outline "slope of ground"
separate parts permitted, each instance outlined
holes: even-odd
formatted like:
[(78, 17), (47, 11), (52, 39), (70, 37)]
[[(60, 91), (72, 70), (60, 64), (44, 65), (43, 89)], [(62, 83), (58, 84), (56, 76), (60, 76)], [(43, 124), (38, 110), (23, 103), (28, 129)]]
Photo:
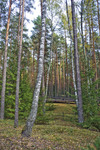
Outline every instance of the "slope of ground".
[[(46, 150), (81, 150), (82, 147), (86, 148), (88, 144), (92, 145), (95, 140), (99, 135), (100, 137), (100, 132), (88, 130), (89, 129), (83, 129), (78, 126), (77, 121), (77, 116), (75, 113), (75, 105), (73, 104), (54, 104), (55, 109), (51, 111), (47, 111), (46, 113), (46, 117), (48, 117), (48, 121), (43, 123), (36, 121), (36, 123), (33, 128), (32, 136), (29, 138), (22, 138), (21, 135), (21, 131), (24, 125), (23, 121), (19, 123), (19, 127), (15, 129), (13, 126), (13, 120), (8, 120), (0, 121), (0, 150)], [(53, 105), (51, 104), (46, 104), (49, 105)]]

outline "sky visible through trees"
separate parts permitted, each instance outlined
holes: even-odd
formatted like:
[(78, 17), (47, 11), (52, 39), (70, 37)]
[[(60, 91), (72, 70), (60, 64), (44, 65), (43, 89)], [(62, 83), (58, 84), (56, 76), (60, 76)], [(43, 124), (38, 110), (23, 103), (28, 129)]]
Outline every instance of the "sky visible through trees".
[[(31, 13), (27, 13), (25, 14), (29, 19), (30, 20), (26, 25), (28, 29), (28, 33), (30, 37), (31, 33), (31, 32), (33, 25), (31, 21), (37, 17), (37, 16), (41, 15), (40, 2), (40, 0), (36, 0), (34, 4), (34, 8), (36, 9), (33, 9)], [(64, 5), (65, 1), (66, 0), (63, 0), (63, 4), (61, 5), (65, 6), (65, 3)], [(68, 0), (68, 4), (71, 5), (71, 2)], [(75, 2), (79, 2), (79, 0), (75, 0)]]

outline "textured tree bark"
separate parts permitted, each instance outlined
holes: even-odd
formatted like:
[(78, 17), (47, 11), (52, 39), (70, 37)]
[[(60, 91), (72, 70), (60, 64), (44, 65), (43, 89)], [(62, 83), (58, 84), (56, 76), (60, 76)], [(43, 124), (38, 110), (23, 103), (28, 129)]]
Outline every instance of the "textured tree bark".
[(74, 2), (75, 1), (71, 0), (72, 15), (73, 28), (74, 42), (74, 50), (75, 60), (76, 74), (77, 86), (78, 100), (78, 119), (79, 123), (83, 123), (83, 110), (82, 101), (82, 97), (81, 82), (80, 72), (79, 63), (78, 49), (77, 40), (77, 33), (76, 24), (75, 11)]
[(19, 91), (20, 77), (21, 61), (22, 46), (23, 32), (23, 28), (24, 14), (24, 0), (23, 0), (22, 9), (22, 15), (21, 28), (20, 44), (19, 47), (18, 60), (17, 76), (16, 87), (16, 92), (15, 105), (15, 114), (14, 127), (17, 127), (18, 125), (18, 113), (19, 109), (18, 111), (19, 107), (18, 109), (19, 105)]
[(38, 103), (40, 91), (42, 76), (43, 72), (43, 68), (44, 54), (45, 38), (45, 32), (46, 28), (45, 30), (46, 18), (46, 0), (43, 0), (42, 7), (42, 27), (41, 36), (40, 51), (39, 62), (38, 71), (37, 80), (34, 92), (32, 105), (30, 114), (28, 118), (25, 126), (22, 131), (22, 136), (30, 137), (28, 136), (30, 136), (32, 132), (32, 128), (34, 123), (36, 119), (37, 111), (38, 107)]
[(5, 48), (4, 57), (4, 61), (3, 72), (2, 85), (1, 98), (1, 108), (0, 112), (1, 110), (0, 114), (0, 118), (3, 119), (4, 119), (4, 114), (5, 100), (5, 94), (6, 82), (6, 78), (7, 64), (7, 57), (8, 43), (9, 27), (10, 21), (11, 10), (12, 0), (10, 0), (9, 5), (8, 19), (7, 25), (6, 36)]
[(77, 90), (76, 85), (75, 74), (74, 63), (73, 59), (74, 61), (73, 57), (72, 44), (72, 36), (70, 27), (70, 23), (68, 9), (67, 0), (66, 1), (66, 8), (68, 20), (69, 36), (70, 34), (71, 44), (70, 48), (71, 54), (72, 68), (72, 75), (74, 87), (76, 99), (76, 104), (78, 108), (78, 101)]

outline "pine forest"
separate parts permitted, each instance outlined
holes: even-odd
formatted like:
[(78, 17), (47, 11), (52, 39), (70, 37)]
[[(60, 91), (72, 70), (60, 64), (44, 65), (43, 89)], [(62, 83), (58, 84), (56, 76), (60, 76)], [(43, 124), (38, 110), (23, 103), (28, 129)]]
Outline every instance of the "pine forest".
[(100, 150), (100, 40), (100, 0), (25, 0), (0, 0), (0, 150), (52, 150)]

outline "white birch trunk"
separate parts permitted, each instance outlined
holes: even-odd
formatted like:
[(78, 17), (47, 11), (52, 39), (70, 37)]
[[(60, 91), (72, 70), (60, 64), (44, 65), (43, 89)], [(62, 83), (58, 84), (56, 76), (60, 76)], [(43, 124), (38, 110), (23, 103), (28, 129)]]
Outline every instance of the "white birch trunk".
[(33, 125), (36, 119), (38, 106), (39, 97), (41, 84), (42, 76), (43, 72), (43, 68), (44, 54), (45, 38), (45, 32), (46, 28), (45, 30), (46, 18), (46, 0), (43, 0), (42, 9), (42, 28), (41, 35), (40, 50), (39, 63), (38, 67), (38, 71), (37, 80), (34, 92), (32, 105), (30, 114), (28, 118), (25, 126), (22, 131), (22, 136), (26, 136), (27, 137), (31, 135)]

